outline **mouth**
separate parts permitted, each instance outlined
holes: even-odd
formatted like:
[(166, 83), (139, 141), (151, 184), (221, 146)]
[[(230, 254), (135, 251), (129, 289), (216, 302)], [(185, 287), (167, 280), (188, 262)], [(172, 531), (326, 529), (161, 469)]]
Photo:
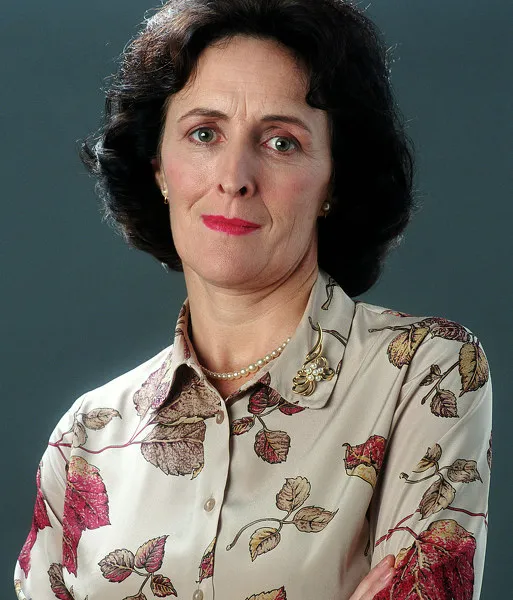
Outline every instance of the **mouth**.
[(261, 227), (259, 224), (236, 218), (230, 219), (224, 217), (220, 215), (202, 215), (202, 220), (206, 227), (213, 230), (218, 231), (232, 235), (246, 235), (255, 231)]

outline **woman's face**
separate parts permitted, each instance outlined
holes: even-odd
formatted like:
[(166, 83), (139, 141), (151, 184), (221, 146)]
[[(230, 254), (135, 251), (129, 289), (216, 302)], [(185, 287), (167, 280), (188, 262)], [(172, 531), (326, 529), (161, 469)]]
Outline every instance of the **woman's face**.
[[(168, 189), (171, 229), (176, 249), (183, 263), (186, 278), (191, 271), (204, 280), (222, 287), (248, 289), (270, 285), (294, 272), (299, 266), (314, 267), (317, 261), (316, 220), (326, 199), (332, 170), (328, 119), (327, 112), (311, 108), (305, 101), (307, 82), (305, 74), (285, 48), (272, 41), (238, 36), (222, 47), (209, 46), (199, 58), (197, 73), (180, 92), (172, 96), (168, 106), (161, 146), (160, 164), (153, 164), (160, 189)], [(287, 121), (288, 117), (300, 120), (305, 125)], [(253, 225), (242, 225), (233, 219), (238, 219)]]

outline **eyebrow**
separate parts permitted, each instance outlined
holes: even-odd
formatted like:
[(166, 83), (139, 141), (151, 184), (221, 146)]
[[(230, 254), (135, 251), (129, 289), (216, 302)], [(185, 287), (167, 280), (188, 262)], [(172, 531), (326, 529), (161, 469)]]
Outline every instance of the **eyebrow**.
[[(313, 134), (304, 121), (297, 117), (291, 115), (269, 114), (264, 116), (261, 118), (261, 122), (279, 121), (296, 125), (303, 129), (311, 135)], [(213, 109), (201, 107), (197, 107), (187, 112), (178, 119), (178, 123), (190, 116), (202, 116), (211, 117), (224, 120), (228, 120), (229, 116), (221, 111)]]

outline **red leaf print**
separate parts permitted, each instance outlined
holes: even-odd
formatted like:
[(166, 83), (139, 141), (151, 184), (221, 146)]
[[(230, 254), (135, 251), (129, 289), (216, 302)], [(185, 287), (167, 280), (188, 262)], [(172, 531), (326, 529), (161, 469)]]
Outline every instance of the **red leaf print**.
[(284, 401), (281, 405), (280, 403), (279, 409), (283, 414), (288, 415), (292, 415), (300, 412), (306, 409), (303, 407), (298, 406), (288, 402)]
[(38, 531), (51, 526), (44, 501), (44, 498), (41, 489), (41, 464), (39, 464), (36, 475), (36, 496), (31, 529), (19, 555), (18, 559), (20, 566), (27, 577), (30, 569), (30, 554), (36, 540)]
[(87, 529), (95, 529), (110, 524), (109, 515), (108, 497), (106, 491), (105, 486), (98, 469), (79, 456), (72, 456), (69, 464), (63, 514), (63, 562), (68, 571), (76, 575), (77, 567), (77, 547), (83, 531)]
[(160, 537), (154, 538), (146, 542), (138, 548), (135, 558), (135, 566), (138, 568), (143, 568), (150, 573), (155, 573), (162, 566), (165, 550), (164, 548), (168, 535), (165, 535)]
[(430, 327), (430, 332), (433, 337), (441, 337), (445, 339), (463, 342), (467, 342), (471, 339), (471, 335), (469, 333), (463, 326), (456, 322), (440, 317), (431, 317), (421, 322), (420, 325), (424, 325)]
[(203, 557), (200, 566), (199, 584), (203, 581), (203, 580), (213, 576), (214, 564), (214, 550), (216, 541), (215, 537), (206, 550)]
[(365, 443), (353, 446), (347, 443), (342, 444), (346, 447), (346, 454), (344, 458), (346, 473), (351, 476), (355, 476), (359, 477), (374, 487), (376, 483), (378, 475), (382, 465), (385, 451), (386, 441), (384, 437), (377, 435), (372, 435)]
[(390, 585), (374, 596), (374, 600), (387, 600), (391, 598), (397, 600), (472, 600), (474, 579), (473, 559), (476, 547), (475, 538), (454, 520), (440, 520), (432, 523), (423, 531), (409, 548), (403, 548), (396, 557), (394, 576)]
[(116, 549), (103, 558), (98, 564), (100, 566), (103, 576), (110, 581), (119, 583), (123, 581), (132, 574), (134, 566), (134, 555), (130, 550), (124, 549)]
[(249, 417), (244, 417), (240, 419), (234, 420), (231, 426), (231, 435), (241, 435), (249, 431), (253, 426), (255, 422), (255, 417), (251, 416), (247, 416)]
[(256, 454), (266, 462), (273, 464), (284, 462), (287, 457), (290, 445), (290, 438), (286, 432), (282, 431), (273, 431), (262, 429), (256, 435), (254, 447)]
[(50, 582), (50, 586), (56, 597), (60, 600), (74, 600), (73, 597), (66, 587), (63, 576), (63, 568), (61, 564), (56, 563), (52, 563), (48, 571)]
[(282, 399), (279, 393), (268, 386), (263, 385), (263, 386), (257, 389), (250, 397), (248, 407), (249, 412), (256, 415), (264, 412), (266, 408), (276, 406)]
[(177, 593), (170, 579), (160, 574), (152, 576), (150, 586), (152, 591), (155, 596), (160, 597), (165, 597), (173, 595), (173, 596), (177, 597)]

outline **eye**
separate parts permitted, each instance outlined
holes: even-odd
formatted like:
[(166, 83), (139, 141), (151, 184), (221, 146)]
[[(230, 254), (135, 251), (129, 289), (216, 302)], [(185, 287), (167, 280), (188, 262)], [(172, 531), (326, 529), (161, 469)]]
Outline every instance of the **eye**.
[[(294, 150), (298, 150), (300, 146), (296, 140), (292, 138), (284, 136), (274, 136), (269, 140), (279, 140), (275, 148), (280, 154), (290, 154), (291, 145)], [(212, 136), (215, 132), (213, 128), (207, 127), (199, 127), (190, 133), (190, 137), (191, 137), (198, 133), (199, 141), (198, 138), (192, 138), (193, 142), (198, 145), (209, 145), (213, 138), (208, 136)]]
[[(298, 149), (299, 145), (298, 143), (291, 138), (286, 137), (282, 136), (275, 136), (270, 140), (280, 140), (279, 144), (282, 148), (278, 147), (278, 151), (283, 154), (288, 153), (287, 151), (291, 145), (296, 149)], [(286, 147), (283, 152), (283, 141), (285, 141), (285, 145)]]

